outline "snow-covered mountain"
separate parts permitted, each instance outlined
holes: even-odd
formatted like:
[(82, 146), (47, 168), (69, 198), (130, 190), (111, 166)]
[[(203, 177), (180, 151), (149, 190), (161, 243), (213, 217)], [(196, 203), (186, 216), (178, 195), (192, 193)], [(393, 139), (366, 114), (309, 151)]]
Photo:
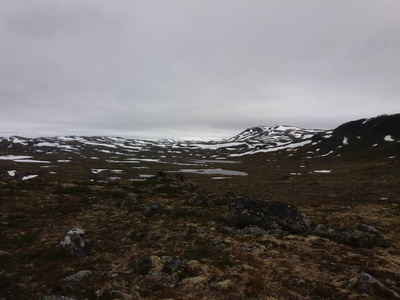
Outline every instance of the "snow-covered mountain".
[(341, 125), (333, 130), (305, 129), (297, 127), (276, 125), (271, 127), (263, 126), (249, 128), (235, 136), (226, 140), (216, 141), (181, 141), (173, 139), (163, 139), (156, 141), (97, 136), (93, 137), (71, 136), (32, 138), (26, 138), (14, 136), (4, 138), (0, 138), (0, 155), (22, 155), (41, 154), (46, 155), (63, 153), (67, 156), (76, 155), (95, 159), (100, 156), (108, 155), (111, 160), (134, 157), (138, 159), (167, 160), (173, 160), (177, 157), (217, 159), (222, 159), (230, 157), (237, 157), (259, 153), (282, 151), (295, 152), (302, 149), (316, 156), (322, 157), (333, 154), (341, 154), (347, 151), (360, 151), (380, 145), (393, 154), (400, 152), (400, 114), (385, 116), (379, 116), (375, 118), (352, 121)]
[(312, 129), (305, 129), (297, 127), (289, 126), (282, 126), (276, 125), (272, 127), (263, 126), (253, 127), (249, 128), (235, 136), (229, 139), (228, 142), (255, 142), (268, 144), (273, 143), (283, 143), (304, 141), (305, 140), (310, 139), (317, 133), (324, 133), (324, 130)]

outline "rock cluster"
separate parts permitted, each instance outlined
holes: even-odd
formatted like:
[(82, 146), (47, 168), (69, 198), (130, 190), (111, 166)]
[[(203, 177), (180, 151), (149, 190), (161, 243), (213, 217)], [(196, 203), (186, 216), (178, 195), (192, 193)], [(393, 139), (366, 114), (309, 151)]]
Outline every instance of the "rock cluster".
[(356, 229), (333, 229), (324, 224), (320, 224), (315, 228), (315, 233), (320, 236), (327, 238), (334, 241), (338, 243), (349, 245), (354, 247), (363, 248), (372, 248), (376, 246), (386, 246), (386, 243), (379, 231), (375, 227), (368, 225), (363, 224), (359, 225)]
[(268, 232), (275, 233), (290, 233), (301, 234), (309, 232), (311, 228), (308, 220), (296, 207), (281, 202), (271, 201), (265, 201), (245, 198), (243, 197), (238, 201), (231, 204), (229, 208), (231, 224), (237, 228), (242, 229), (251, 226), (256, 226)]
[(140, 257), (136, 263), (135, 267), (137, 275), (147, 275), (152, 269), (158, 272), (161, 272), (171, 274), (175, 273), (179, 270), (183, 268), (188, 261), (188, 260), (170, 256), (160, 256), (162, 257), (156, 256), (145, 255)]

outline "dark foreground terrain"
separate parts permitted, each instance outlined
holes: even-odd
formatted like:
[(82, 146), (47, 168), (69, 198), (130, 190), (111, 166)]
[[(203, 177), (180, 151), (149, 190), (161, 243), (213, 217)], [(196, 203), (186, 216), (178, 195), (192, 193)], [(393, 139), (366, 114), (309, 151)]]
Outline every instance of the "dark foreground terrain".
[[(139, 181), (137, 171), (125, 166), (126, 179), (112, 180), (90, 172), (93, 162), (77, 161), (61, 164), (52, 168), (58, 174), (46, 174), (27, 180), (5, 176), (0, 179), (1, 195), (0, 233), (1, 247), (0, 299), (38, 299), (43, 296), (62, 295), (77, 299), (335, 299), (388, 299), (384, 291), (367, 293), (350, 285), (352, 278), (362, 271), (369, 273), (390, 289), (398, 293), (400, 289), (400, 226), (399, 161), (395, 159), (369, 162), (343, 158), (334, 162), (330, 159), (308, 160), (305, 168), (301, 168), (297, 159), (288, 160), (287, 155), (264, 154), (240, 159), (240, 163), (230, 165), (230, 169), (247, 172), (249, 176), (234, 176), (228, 179), (212, 179), (215, 175), (161, 172), (155, 177)], [(301, 233), (270, 229), (257, 221), (247, 220), (237, 224), (232, 214), (232, 204), (250, 198), (283, 202), (297, 207), (310, 221), (310, 230)], [(74, 257), (57, 247), (66, 232), (74, 227), (84, 230), (84, 256)], [(363, 224), (372, 228), (371, 236), (351, 235)], [(350, 237), (329, 235), (319, 223), (338, 232), (350, 231)], [(41, 172), (40, 166), (19, 163), (17, 168), (30, 169), (30, 173)], [(79, 280), (67, 279), (81, 270), (90, 270)], [(148, 162), (142, 165), (159, 171), (166, 166)], [(96, 169), (107, 168), (107, 162), (96, 160)], [(3, 162), (5, 169), (16, 168), (15, 163)], [(314, 170), (331, 170), (331, 173), (315, 173)], [(214, 168), (225, 167), (216, 163)]]
[[(387, 149), (375, 147), (369, 152), (350, 152), (339, 155), (317, 155), (305, 147), (290, 155), (286, 150), (231, 157), (226, 161), (213, 159), (213, 153), (204, 149), (183, 151), (168, 163), (143, 158), (134, 164), (122, 160), (126, 155), (105, 152), (95, 157), (61, 153), (40, 153), (6, 147), (2, 150), (0, 191), (0, 299), (101, 299), (398, 299), (400, 291), (400, 164), (398, 148)], [(73, 228), (81, 229), (84, 233), (65, 237), (66, 233)], [(161, 156), (159, 149), (149, 149), (147, 157)], [(190, 164), (187, 159), (191, 155), (204, 160)], [(10, 154), (17, 156), (33, 156), (27, 160), (5, 157)], [(190, 173), (187, 168), (214, 170)], [(223, 170), (244, 172), (227, 174)], [(78, 240), (74, 248), (68, 247)]]

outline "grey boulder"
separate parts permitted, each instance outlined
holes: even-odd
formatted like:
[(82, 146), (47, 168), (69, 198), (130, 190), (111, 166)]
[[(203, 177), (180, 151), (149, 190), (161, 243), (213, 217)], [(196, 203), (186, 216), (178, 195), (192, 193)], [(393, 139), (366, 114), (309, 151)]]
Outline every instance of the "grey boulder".
[(71, 256), (76, 257), (81, 257), (85, 255), (85, 251), (84, 249), (85, 245), (84, 238), (84, 233), (82, 229), (76, 228), (72, 228), (74, 229), (69, 230), (62, 239), (58, 247), (66, 250)]

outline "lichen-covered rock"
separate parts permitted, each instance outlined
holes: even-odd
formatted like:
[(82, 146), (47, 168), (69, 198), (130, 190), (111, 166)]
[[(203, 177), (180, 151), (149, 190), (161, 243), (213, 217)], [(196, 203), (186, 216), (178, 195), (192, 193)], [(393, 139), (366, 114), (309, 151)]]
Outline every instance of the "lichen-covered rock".
[(145, 207), (144, 206), (143, 213), (144, 215), (148, 217), (155, 216), (153, 215), (159, 214), (165, 211), (165, 210), (164, 206), (159, 203), (155, 203), (149, 206)]
[(271, 201), (265, 201), (253, 199), (248, 199), (243, 197), (238, 201), (231, 204), (229, 208), (230, 216), (230, 221), (232, 225), (240, 229), (250, 226), (256, 226), (270, 232), (285, 232), (301, 234), (304, 233), (309, 232), (311, 228), (308, 220), (296, 207), (281, 202)]
[(373, 296), (377, 296), (382, 297), (385, 299), (400, 299), (399, 294), (394, 291), (390, 289), (370, 274), (362, 272), (355, 277), (350, 280), (349, 286)]
[(73, 284), (77, 284), (87, 280), (88, 279), (92, 276), (92, 272), (88, 270), (82, 270), (70, 276), (69, 276), (65, 279), (68, 283)]
[(376, 246), (387, 246), (387, 244), (383, 237), (378, 230), (374, 227), (369, 225), (361, 224), (355, 229), (345, 228), (347, 229), (333, 229), (323, 224), (319, 224), (314, 230), (317, 235), (327, 238), (334, 241), (338, 243), (349, 245), (354, 247), (363, 248), (372, 248)]
[(63, 238), (60, 243), (58, 247), (59, 247), (66, 250), (71, 256), (76, 257), (80, 257), (85, 255), (85, 251), (84, 249), (85, 245), (84, 240), (84, 233), (82, 229), (76, 228), (72, 228), (74, 229), (69, 230)]

